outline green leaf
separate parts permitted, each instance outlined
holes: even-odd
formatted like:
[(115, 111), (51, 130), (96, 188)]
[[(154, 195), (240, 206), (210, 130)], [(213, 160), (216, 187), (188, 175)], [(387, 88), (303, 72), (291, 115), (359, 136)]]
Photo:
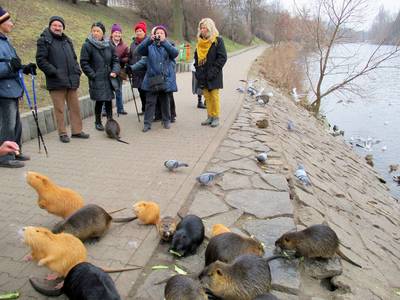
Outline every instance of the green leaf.
[(175, 270), (178, 274), (183, 275), (187, 275), (187, 272), (183, 270), (176, 265), (174, 266), (175, 268)]
[(0, 299), (15, 299), (19, 298), (20, 295), (19, 292), (13, 292), (9, 293), (3, 294), (0, 295)]
[(156, 266), (152, 266), (152, 270), (169, 269), (169, 267), (165, 265), (154, 265)]
[(170, 253), (179, 257), (181, 257), (183, 256), (179, 253), (173, 250), (169, 250)]

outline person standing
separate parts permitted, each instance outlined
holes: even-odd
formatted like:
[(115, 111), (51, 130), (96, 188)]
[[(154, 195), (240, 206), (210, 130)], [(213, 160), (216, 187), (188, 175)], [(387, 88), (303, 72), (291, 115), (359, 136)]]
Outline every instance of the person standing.
[[(118, 24), (113, 24), (111, 30), (110, 43), (116, 54), (119, 59), (120, 65), (121, 70), (124, 70), (125, 65), (128, 61), (129, 51), (129, 47), (123, 42), (122, 37), (122, 27)], [(117, 114), (125, 115), (128, 113), (124, 109), (123, 102), (122, 87), (123, 79), (120, 75), (119, 80), (119, 88), (115, 92), (116, 100)]]
[(64, 113), (65, 103), (67, 104), (70, 122), (71, 122), (71, 137), (89, 139), (89, 134), (82, 132), (82, 120), (81, 116), (77, 89), (79, 88), (81, 72), (73, 45), (72, 40), (64, 33), (65, 27), (65, 22), (63, 18), (59, 16), (52, 16), (49, 21), (49, 25), (42, 33), (37, 41), (36, 61), (39, 69), (43, 71), (46, 77), (46, 87), (49, 93), (53, 103), (58, 132), (60, 141), (64, 143), (69, 143), (70, 139), (67, 132), (64, 120)]
[(143, 56), (147, 56), (147, 67), (145, 76), (141, 88), (146, 91), (146, 108), (144, 118), (144, 125), (143, 132), (149, 131), (154, 117), (157, 100), (159, 98), (161, 102), (161, 110), (163, 126), (165, 129), (169, 129), (171, 121), (170, 104), (171, 93), (176, 92), (177, 90), (174, 59), (178, 56), (179, 52), (166, 38), (167, 36), (167, 31), (165, 27), (161, 25), (157, 25), (154, 30), (154, 34), (147, 38), (137, 47), (136, 51)]
[(198, 87), (198, 82), (196, 78), (196, 69), (194, 63), (195, 63), (194, 60), (191, 66), (192, 76), (192, 93), (195, 95), (197, 95), (197, 102), (198, 100), (197, 108), (205, 109), (206, 107), (206, 106), (202, 101), (202, 97), (203, 93), (202, 89)]
[(80, 64), (83, 71), (89, 80), (89, 91), (91, 99), (95, 102), (95, 128), (100, 131), (104, 131), (104, 127), (101, 120), (101, 112), (103, 104), (105, 105), (107, 117), (108, 119), (112, 118), (112, 104), (111, 100), (114, 98), (114, 94), (111, 79), (116, 79), (120, 70), (119, 60), (111, 46), (109, 41), (104, 39), (105, 27), (101, 22), (97, 22), (91, 25), (91, 32), (81, 48)]
[[(146, 38), (146, 33), (147, 27), (146, 22), (142, 21), (137, 23), (134, 27), (135, 35), (130, 46), (128, 61), (128, 65), (133, 65), (140, 61), (142, 57), (136, 50), (137, 46)], [(132, 87), (137, 88), (140, 96), (142, 107), (142, 112), (138, 114), (142, 115), (144, 114), (146, 105), (146, 93), (141, 87), (146, 71), (146, 67), (145, 69), (138, 70), (131, 73), (132, 79)]]
[(29, 156), (21, 154), (21, 143), (22, 127), (19, 112), (18, 100), (22, 97), (23, 93), (22, 83), (19, 78), (19, 73), (21, 69), (24, 74), (29, 74), (36, 75), (36, 64), (30, 63), (27, 65), (23, 65), (14, 48), (11, 44), (7, 36), (12, 30), (14, 25), (10, 18), (10, 14), (1, 7), (0, 8), (0, 96), (0, 146), (4, 147), (7, 140), (18, 144), (19, 152), (11, 151), (0, 157), (0, 167), (13, 168), (18, 168), (26, 166), (23, 161), (30, 160)]
[(196, 75), (199, 87), (203, 89), (203, 92), (207, 106), (208, 118), (200, 124), (205, 125), (209, 125), (216, 128), (219, 124), (220, 110), (220, 102), (219, 89), (223, 89), (223, 76), (222, 69), (227, 60), (227, 55), (223, 40), (220, 36), (213, 20), (209, 18), (204, 18), (199, 22), (198, 31), (198, 38), (194, 57), (195, 61)]

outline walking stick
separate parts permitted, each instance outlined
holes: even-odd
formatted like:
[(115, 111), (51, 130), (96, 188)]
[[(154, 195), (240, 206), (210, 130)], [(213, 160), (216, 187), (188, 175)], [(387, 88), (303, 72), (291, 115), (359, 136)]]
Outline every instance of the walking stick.
[(132, 74), (128, 74), (129, 81), (131, 89), (131, 90), (133, 97), (135, 107), (137, 114), (139, 124), (140, 122), (140, 118), (137, 106), (134, 90), (133, 85), (133, 81)]

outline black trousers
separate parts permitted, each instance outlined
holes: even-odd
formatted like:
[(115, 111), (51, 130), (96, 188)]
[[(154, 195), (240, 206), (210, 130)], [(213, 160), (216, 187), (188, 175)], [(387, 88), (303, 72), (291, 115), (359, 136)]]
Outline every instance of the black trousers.
[[(172, 93), (167, 93), (169, 94), (170, 108), (171, 119), (177, 118), (176, 117), (176, 108), (173, 93), (171, 92)], [(160, 100), (157, 100), (155, 115), (156, 120), (157, 119), (161, 119), (161, 104)]]
[(159, 100), (160, 104), (160, 116), (163, 122), (170, 122), (171, 118), (170, 105), (170, 95), (168, 95), (173, 93), (159, 92), (154, 93), (152, 92), (147, 92), (146, 95), (146, 108), (144, 118), (144, 124), (150, 127), (155, 115), (157, 101), (158, 102)]
[[(13, 141), (17, 143), (22, 150), (21, 145), (22, 128), (19, 111), (18, 102), (18, 98), (0, 98), (0, 145), (7, 141)], [(16, 159), (14, 154), (9, 154), (1, 157), (0, 156), (0, 160), (4, 161)]]
[(142, 105), (142, 110), (143, 114), (145, 112), (146, 102), (146, 91), (145, 91), (140, 88), (138, 88), (138, 93), (139, 91), (140, 98)]
[(101, 123), (101, 114), (103, 105), (105, 106), (106, 114), (107, 114), (107, 118), (112, 118), (112, 101), (96, 101), (95, 104), (95, 111), (96, 123)]

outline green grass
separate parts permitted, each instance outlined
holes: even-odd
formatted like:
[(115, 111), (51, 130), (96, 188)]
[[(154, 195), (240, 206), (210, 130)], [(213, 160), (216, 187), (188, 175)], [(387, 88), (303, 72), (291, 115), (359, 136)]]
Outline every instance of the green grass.
[[(101, 21), (106, 25), (106, 35), (110, 35), (110, 28), (113, 23), (117, 23), (121, 24), (123, 31), (123, 38), (126, 43), (129, 44), (134, 33), (132, 27), (136, 22), (143, 19), (131, 10), (124, 8), (111, 8), (100, 5), (95, 6), (88, 3), (82, 2), (77, 5), (73, 5), (69, 1), (53, 0), (3, 0), (1, 4), (10, 13), (15, 26), (10, 36), (13, 45), (16, 49), (18, 54), (21, 58), (23, 63), (35, 62), (36, 46), (36, 42), (40, 35), (47, 26), (49, 18), (54, 15), (58, 15), (64, 18), (66, 25), (65, 33), (72, 39), (79, 60), (81, 46), (89, 34), (92, 22)], [(45, 75), (39, 70), (37, 78), (37, 96), (39, 106), (45, 106), (52, 102), (45, 87)], [(228, 52), (239, 50), (246, 47), (246, 46), (235, 43), (224, 37), (225, 44)], [(79, 92), (80, 96), (88, 94), (88, 84), (86, 76), (82, 75)], [(148, 28), (148, 33), (154, 24), (150, 22), (146, 21)], [(193, 41), (192, 46), (191, 56), (193, 56), (193, 47), (195, 43)], [(30, 86), (29, 79), (26, 77), (26, 84)], [(26, 111), (26, 105), (21, 108)]]

